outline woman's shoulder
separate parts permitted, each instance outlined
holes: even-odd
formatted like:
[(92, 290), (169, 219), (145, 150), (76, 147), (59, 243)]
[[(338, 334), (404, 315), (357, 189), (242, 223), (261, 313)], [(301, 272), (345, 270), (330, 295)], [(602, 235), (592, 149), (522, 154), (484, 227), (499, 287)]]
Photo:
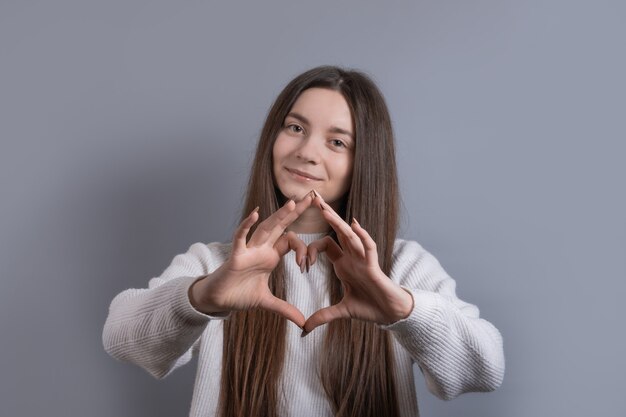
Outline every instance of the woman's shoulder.
[(161, 278), (166, 278), (171, 276), (188, 275), (200, 275), (210, 273), (216, 269), (227, 260), (231, 250), (231, 243), (214, 242), (208, 243), (197, 242), (190, 245), (186, 252), (175, 255), (171, 263), (162, 274)]
[(217, 262), (221, 263), (227, 259), (231, 251), (232, 246), (231, 242), (211, 242), (209, 243), (197, 242), (190, 245), (186, 253), (188, 255), (202, 260), (209, 263)]
[(207, 243), (201, 242), (195, 242), (189, 246), (188, 252), (190, 252), (205, 255), (210, 255), (227, 254), (231, 252), (232, 242), (211, 242)]
[(395, 242), (390, 274), (390, 278), (406, 288), (410, 288), (436, 292), (447, 297), (452, 300), (456, 298), (455, 290), (456, 286), (456, 282), (447, 272), (436, 258), (418, 242), (412, 240), (398, 239)]
[(401, 238), (396, 238), (394, 244), (393, 255), (394, 261), (399, 258), (414, 257), (418, 257), (419, 255), (427, 252), (420, 243), (414, 240), (407, 239)]
[(436, 258), (417, 241), (399, 238), (395, 240), (391, 266), (392, 274), (409, 275), (415, 275), (422, 279), (428, 276), (436, 276), (443, 279), (449, 276)]

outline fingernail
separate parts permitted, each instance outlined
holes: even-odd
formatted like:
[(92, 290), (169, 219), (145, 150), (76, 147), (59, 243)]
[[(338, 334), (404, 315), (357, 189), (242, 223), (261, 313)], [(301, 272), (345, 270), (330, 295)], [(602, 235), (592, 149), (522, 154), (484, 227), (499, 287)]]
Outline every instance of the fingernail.
[(310, 267), (309, 259), (308, 254), (305, 258), (306, 262), (306, 269), (307, 273), (309, 273)]
[(301, 334), (301, 337), (304, 337), (308, 335), (310, 333), (308, 332), (304, 329), (303, 330)]
[(305, 269), (305, 265), (304, 263), (305, 259), (303, 259), (305, 258), (301, 259), (300, 263), (299, 267), (300, 266), (301, 273), (303, 274)]
[(353, 217), (353, 223), (356, 223), (356, 225), (360, 226), (360, 225), (356, 219), (356, 218)]
[(252, 214), (259, 211), (259, 206), (258, 206), (250, 213)]
[(320, 203), (320, 208), (323, 212), (325, 209), (323, 205), (325, 203)]

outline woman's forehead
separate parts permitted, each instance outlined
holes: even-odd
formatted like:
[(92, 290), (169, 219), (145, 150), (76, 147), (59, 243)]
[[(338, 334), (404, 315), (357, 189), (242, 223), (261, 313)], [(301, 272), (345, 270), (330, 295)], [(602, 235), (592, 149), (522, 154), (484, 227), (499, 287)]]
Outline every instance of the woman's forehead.
[(292, 107), (288, 115), (296, 118), (305, 123), (323, 125), (326, 127), (334, 127), (347, 132), (352, 133), (353, 120), (349, 105), (341, 93), (335, 90), (320, 88), (312, 88), (304, 91), (298, 98)]

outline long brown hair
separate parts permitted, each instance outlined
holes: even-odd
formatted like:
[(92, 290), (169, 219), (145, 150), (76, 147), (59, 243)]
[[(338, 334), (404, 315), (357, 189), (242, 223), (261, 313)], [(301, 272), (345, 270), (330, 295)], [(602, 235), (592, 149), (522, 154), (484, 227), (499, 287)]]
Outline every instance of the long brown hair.
[[(260, 222), (278, 209), (283, 197), (275, 185), (272, 167), (272, 151), (275, 140), (290, 109), (303, 91), (315, 87), (332, 89), (341, 93), (350, 107), (354, 123), (356, 145), (351, 186), (340, 214), (347, 221), (355, 216), (377, 244), (379, 261), (382, 270), (389, 276), (391, 267), (393, 247), (398, 225), (398, 190), (393, 133), (388, 110), (382, 95), (371, 79), (361, 72), (322, 65), (296, 77), (281, 92), (268, 113), (256, 151), (241, 219), (245, 218), (255, 207), (259, 206)], [(389, 334), (373, 323), (354, 320), (337, 320), (328, 324), (322, 355), (321, 380), (336, 416), (345, 417), (383, 416), (394, 417), (399, 416), (396, 394), (393, 351)], [(259, 416), (273, 417), (278, 416), (279, 381), (285, 353), (286, 318), (261, 310), (233, 312), (231, 319), (224, 322), (224, 341), (219, 412), (222, 417)], [(270, 276), (270, 288), (276, 297), (285, 299), (284, 267), (280, 264)], [(343, 298), (342, 284), (333, 272), (330, 277), (330, 302), (334, 304)]]

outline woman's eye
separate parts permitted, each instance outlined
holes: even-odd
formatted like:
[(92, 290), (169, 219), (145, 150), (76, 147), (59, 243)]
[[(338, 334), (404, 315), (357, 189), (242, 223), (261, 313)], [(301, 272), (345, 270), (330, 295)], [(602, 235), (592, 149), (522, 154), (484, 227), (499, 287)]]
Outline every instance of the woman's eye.
[(345, 143), (343, 141), (336, 139), (332, 139), (331, 142), (334, 147), (346, 147)]
[(295, 133), (300, 133), (303, 131), (302, 127), (301, 127), (297, 125), (292, 124), (287, 126), (287, 128), (291, 131)]

